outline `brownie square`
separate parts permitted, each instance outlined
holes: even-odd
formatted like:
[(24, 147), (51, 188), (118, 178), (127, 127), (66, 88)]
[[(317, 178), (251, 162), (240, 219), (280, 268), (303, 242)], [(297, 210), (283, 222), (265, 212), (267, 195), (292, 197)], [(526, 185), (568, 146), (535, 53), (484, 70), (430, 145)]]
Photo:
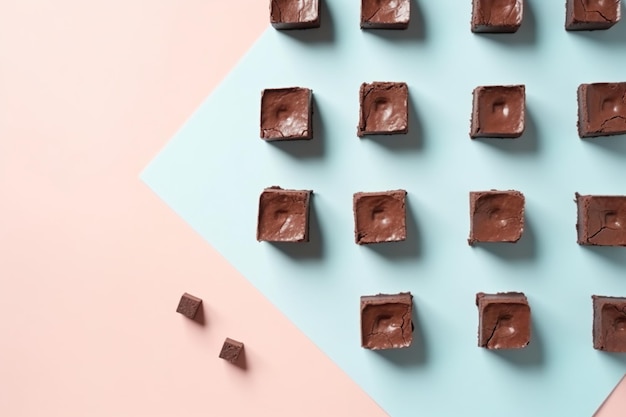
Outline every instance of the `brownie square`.
[(531, 311), (526, 296), (522, 293), (514, 292), (487, 294), (481, 292), (476, 295), (476, 303), (479, 313), (478, 346), (488, 349), (518, 349), (526, 347), (530, 343), (531, 333)]
[(626, 134), (626, 82), (620, 82), (618, 83), (607, 83), (581, 84), (578, 89), (578, 130), (580, 138), (589, 137), (606, 136), (622, 134)]
[(621, 12), (620, 7), (621, 0), (566, 0), (566, 19), (565, 28), (570, 31), (583, 30), (601, 30), (610, 28), (619, 21)]
[(611, 352), (626, 352), (626, 298), (602, 296), (592, 295), (593, 305), (593, 345), (595, 349)]
[(261, 107), (260, 137), (265, 140), (269, 141), (276, 140), (299, 140), (310, 139), (313, 137), (312, 124), (312, 90), (307, 88), (293, 87), (288, 88), (270, 89), (262, 90)]
[(410, 18), (410, 0), (361, 0), (361, 28), (366, 29), (407, 29)]
[(523, 0), (473, 0), (471, 31), (477, 33), (512, 33), (517, 31), (521, 25), (523, 14)]
[(355, 242), (360, 245), (365, 244), (400, 241), (406, 240), (406, 190), (392, 190), (394, 191), (376, 192), (363, 192), (355, 193), (353, 197), (353, 207), (355, 223)]
[(202, 301), (201, 299), (185, 292), (182, 296), (179, 302), (176, 312), (177, 312), (192, 320), (194, 319), (201, 305)]
[(308, 242), (310, 199), (312, 191), (308, 190), (285, 190), (276, 186), (264, 189), (260, 196), (257, 229), (257, 241), (280, 242)]
[(509, 138), (517, 138), (522, 135), (525, 127), (525, 85), (511, 85), (509, 86), (479, 86), (473, 90), (473, 106), (470, 135), (471, 138), (486, 137)]
[(231, 363), (236, 363), (238, 359), (244, 348), (244, 344), (238, 341), (228, 338), (226, 338), (222, 348), (218, 357), (226, 360)]
[(626, 246), (626, 196), (582, 195), (575, 193), (578, 217), (576, 226), (578, 238), (577, 242), (581, 245), (608, 246)]
[(320, 27), (319, 4), (319, 0), (270, 0), (270, 22), (275, 29), (299, 29), (316, 28)]
[(377, 350), (407, 347), (411, 345), (413, 337), (412, 310), (412, 296), (410, 292), (390, 295), (386, 294), (380, 294), (372, 296), (362, 296), (360, 300), (361, 320), (361, 346), (368, 349)]
[(359, 123), (357, 131), (358, 136), (382, 134), (406, 134), (408, 131), (408, 87), (406, 83), (400, 82), (374, 82), (372, 83), (363, 83), (360, 88), (360, 112)]
[(522, 193), (514, 190), (502, 191), (491, 190), (491, 191), (470, 192), (470, 234), (468, 242), (471, 246), (476, 242), (504, 242), (515, 243), (521, 238), (524, 227), (524, 211), (525, 199)]

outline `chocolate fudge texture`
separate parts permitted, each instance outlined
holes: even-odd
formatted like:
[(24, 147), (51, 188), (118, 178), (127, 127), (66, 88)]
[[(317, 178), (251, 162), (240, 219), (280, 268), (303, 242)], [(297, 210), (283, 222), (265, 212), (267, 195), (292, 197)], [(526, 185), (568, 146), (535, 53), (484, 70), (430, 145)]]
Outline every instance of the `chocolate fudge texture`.
[(404, 134), (408, 132), (408, 87), (406, 83), (400, 82), (374, 82), (372, 83), (363, 83), (360, 88), (360, 111), (359, 124), (357, 130), (357, 135), (361, 137), (365, 135), (388, 134)]
[(260, 137), (265, 140), (269, 141), (276, 140), (299, 140), (310, 139), (313, 137), (312, 122), (312, 90), (307, 88), (295, 87), (290, 88), (266, 89), (262, 91), (261, 106)]
[(299, 29), (316, 28), (320, 27), (319, 0), (270, 0), (270, 22), (275, 29)]
[(479, 33), (512, 33), (517, 31), (521, 25), (523, 17), (523, 0), (473, 0), (471, 28), (472, 32)]
[(473, 90), (473, 105), (470, 134), (471, 138), (485, 137), (508, 138), (518, 138), (523, 134), (525, 126), (525, 85), (511, 85), (509, 86), (479, 86)]
[(626, 246), (626, 196), (586, 195), (581, 195), (576, 192), (575, 197), (577, 208), (578, 217), (576, 226), (578, 238), (577, 242), (582, 245), (607, 246)]
[(566, 0), (566, 19), (565, 28), (570, 31), (581, 30), (601, 30), (610, 28), (620, 20), (621, 9), (620, 8), (620, 0)]
[(626, 298), (620, 297), (613, 297), (592, 295), (593, 307), (593, 345), (595, 349), (611, 352), (626, 352)]
[(413, 337), (412, 310), (412, 296), (410, 292), (394, 294), (381, 294), (370, 296), (362, 296), (360, 300), (361, 320), (361, 345), (365, 348), (375, 350), (398, 348), (403, 348), (411, 345)]
[(393, 190), (382, 192), (363, 192), (355, 193), (353, 197), (353, 207), (355, 223), (355, 242), (360, 245), (365, 244), (400, 241), (406, 240), (406, 190)]
[(265, 188), (261, 195), (259, 201), (259, 205), (257, 229), (257, 241), (280, 242), (308, 242), (310, 202), (311, 190), (286, 190), (276, 186)]
[(185, 292), (182, 296), (179, 302), (176, 312), (177, 312), (192, 320), (194, 319), (201, 305), (202, 301), (201, 299)]
[(486, 191), (470, 192), (470, 234), (468, 242), (471, 246), (476, 242), (504, 242), (515, 243), (521, 238), (524, 228), (524, 211), (525, 199), (522, 193), (514, 190), (504, 191)]
[(622, 134), (626, 134), (626, 82), (619, 82), (617, 83), (607, 83), (581, 84), (578, 89), (578, 130), (580, 138), (589, 137), (606, 136)]
[(242, 352), (244, 347), (244, 343), (228, 338), (226, 338), (222, 348), (220, 352), (219, 357), (228, 361), (232, 363), (236, 363), (240, 356)]
[(361, 28), (366, 29), (407, 29), (410, 18), (410, 0), (361, 0)]
[(526, 297), (523, 293), (515, 292), (493, 294), (477, 293), (476, 302), (479, 312), (478, 346), (488, 349), (518, 349), (526, 347), (530, 343), (531, 333), (531, 311)]

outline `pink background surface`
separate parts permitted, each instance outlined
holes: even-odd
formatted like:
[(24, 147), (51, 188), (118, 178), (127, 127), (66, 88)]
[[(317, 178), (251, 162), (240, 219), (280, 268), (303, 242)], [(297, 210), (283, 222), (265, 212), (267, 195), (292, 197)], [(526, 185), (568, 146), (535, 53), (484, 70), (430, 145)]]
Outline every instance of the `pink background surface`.
[[(350, 380), (139, 180), (138, 174), (267, 26), (267, 1), (219, 2), (215, 0), (113, 0), (103, 3), (80, 0), (4, 0), (0, 30), (0, 190), (0, 416), (28, 416), (295, 416), (352, 415), (382, 417), (386, 415)], [(206, 323), (203, 327), (174, 312), (181, 294), (186, 291), (203, 298)], [(247, 369), (237, 368), (216, 357), (226, 336), (245, 342)]]

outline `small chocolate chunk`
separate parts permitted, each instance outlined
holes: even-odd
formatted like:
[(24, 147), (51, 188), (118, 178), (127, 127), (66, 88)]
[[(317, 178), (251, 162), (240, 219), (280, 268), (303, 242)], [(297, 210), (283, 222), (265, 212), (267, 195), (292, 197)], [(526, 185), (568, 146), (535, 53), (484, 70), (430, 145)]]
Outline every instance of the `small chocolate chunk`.
[(506, 191), (493, 191), (470, 192), (470, 234), (468, 242), (471, 246), (476, 242), (504, 242), (515, 243), (521, 238), (524, 227), (524, 210), (525, 198), (521, 192), (512, 190)]
[(257, 229), (257, 241), (282, 242), (308, 242), (310, 199), (312, 191), (308, 190), (285, 190), (279, 187), (276, 186), (265, 189), (260, 196)]
[(360, 245), (365, 244), (400, 241), (406, 240), (406, 198), (407, 192), (404, 190), (392, 190), (394, 191), (376, 192), (363, 192), (355, 193), (353, 197), (353, 207), (355, 223), (355, 242)]
[(407, 29), (410, 18), (410, 0), (361, 0), (361, 29)]
[(262, 92), (261, 107), (260, 138), (268, 141), (277, 140), (299, 140), (310, 139), (313, 137), (312, 122), (312, 90), (307, 88), (293, 87), (288, 88), (266, 89)]
[(179, 302), (176, 312), (177, 312), (192, 320), (195, 318), (198, 311), (201, 306), (202, 300), (199, 298), (185, 292), (182, 296)]
[(478, 346), (489, 349), (517, 349), (526, 347), (530, 343), (531, 333), (531, 311), (526, 297), (523, 293), (515, 292), (493, 294), (477, 293), (476, 302), (479, 312)]
[(523, 15), (523, 0), (473, 0), (471, 31), (477, 33), (512, 33), (517, 31), (521, 26)]
[(218, 357), (226, 360), (231, 363), (236, 363), (242, 352), (244, 348), (244, 344), (238, 341), (228, 338), (226, 338), (222, 348)]
[(593, 345), (595, 349), (611, 352), (626, 352), (626, 298), (620, 297), (613, 297), (592, 295), (593, 307)]
[(578, 244), (583, 245), (606, 246), (626, 246), (626, 196), (586, 195), (581, 195), (576, 192), (575, 197), (577, 206), (578, 218), (576, 227), (578, 236)]
[(481, 86), (474, 89), (473, 94), (473, 106), (470, 135), (471, 138), (485, 137), (490, 138), (494, 137), (499, 138), (517, 138), (522, 135), (525, 127), (525, 85), (512, 85), (510, 86)]
[(610, 28), (620, 20), (620, 0), (566, 0), (566, 19), (565, 28), (570, 31), (591, 30), (604, 30)]
[(580, 138), (617, 135), (620, 134), (626, 134), (626, 82), (620, 82), (618, 83), (607, 83), (581, 84), (578, 89), (578, 130)]
[(370, 296), (362, 296), (360, 300), (361, 308), (361, 344), (363, 348), (375, 350), (398, 348), (403, 348), (411, 345), (413, 337), (412, 310), (412, 296), (410, 292), (390, 295), (386, 294), (381, 294)]
[(319, 0), (270, 0), (270, 22), (274, 28), (283, 30), (290, 29), (299, 29), (320, 28)]
[(406, 83), (400, 82), (374, 82), (372, 83), (363, 83), (360, 88), (360, 114), (357, 134), (360, 138), (365, 135), (388, 134), (406, 134), (408, 131), (408, 87)]

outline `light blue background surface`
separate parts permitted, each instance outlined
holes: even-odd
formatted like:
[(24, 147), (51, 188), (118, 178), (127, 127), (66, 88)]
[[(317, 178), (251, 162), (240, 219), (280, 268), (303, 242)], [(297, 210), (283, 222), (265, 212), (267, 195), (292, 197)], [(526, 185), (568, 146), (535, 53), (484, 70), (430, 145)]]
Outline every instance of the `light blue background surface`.
[[(470, 31), (471, 0), (413, 1), (410, 30), (400, 32), (359, 30), (359, 1), (327, 0), (323, 6), (322, 29), (282, 33), (269, 28), (244, 59), (141, 175), (148, 185), (244, 275), (392, 416), (590, 416), (626, 370), (626, 355), (595, 352), (591, 342), (592, 294), (626, 296), (626, 248), (584, 248), (576, 245), (574, 194), (626, 194), (626, 136), (580, 141), (576, 128), (576, 88), (581, 82), (626, 81), (626, 21), (603, 32), (567, 33), (564, 29), (564, 1), (527, 0), (522, 28), (515, 35), (474, 35)], [(533, 341), (522, 351), (492, 352), (477, 347), (477, 311), (473, 298), (476, 292), (524, 291), (530, 300), (533, 317)], [(374, 353), (360, 347), (359, 297), (363, 295), (412, 291), (416, 310), (416, 337), (410, 349)], [(518, 189), (526, 195), (527, 228), (519, 244), (469, 247), (468, 191), (492, 189)], [(279, 246), (255, 241), (258, 198), (264, 186), (314, 190), (311, 244)], [(523, 138), (513, 141), (468, 139), (472, 89), (479, 85), (526, 84), (528, 121)], [(361, 247), (353, 243), (352, 193), (359, 191), (379, 191), (400, 188), (408, 190), (409, 239), (403, 243)], [(259, 139), (260, 91), (267, 87), (305, 86), (314, 90), (314, 141), (270, 144)], [(359, 84), (372, 81), (406, 81), (409, 87), (411, 117), (408, 135), (356, 138)]]

